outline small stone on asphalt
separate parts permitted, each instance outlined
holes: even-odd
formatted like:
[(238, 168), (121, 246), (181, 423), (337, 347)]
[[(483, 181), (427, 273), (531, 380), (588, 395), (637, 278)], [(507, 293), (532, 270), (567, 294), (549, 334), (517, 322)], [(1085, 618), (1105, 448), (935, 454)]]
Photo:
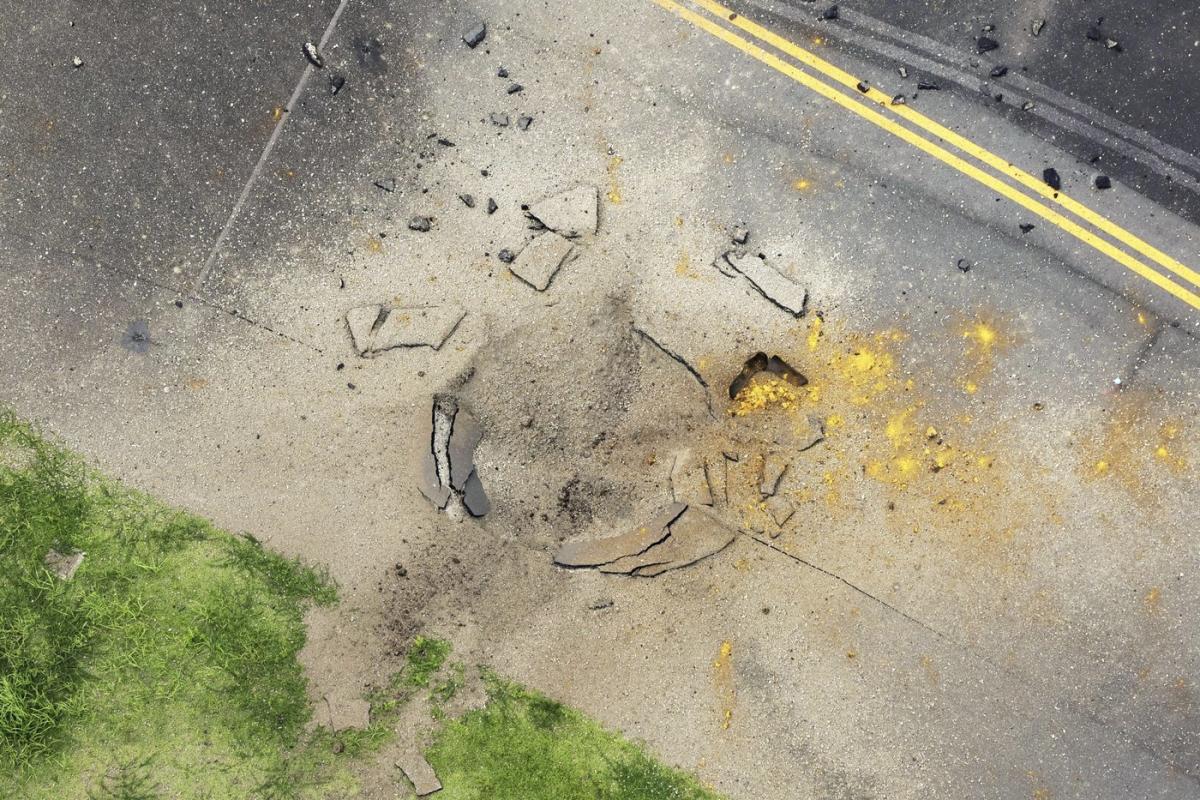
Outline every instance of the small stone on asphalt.
[(1005, 65), (998, 65), (992, 68), (989, 74), (993, 78), (1000, 78), (1007, 74), (1009, 68)]
[(490, 113), (490, 121), (495, 125), (501, 127), (505, 127), (509, 125), (509, 118), (507, 114), (501, 113)]
[(314, 43), (310, 42), (305, 42), (302, 49), (305, 56), (311, 65), (318, 69), (322, 69), (325, 63), (323, 57)]
[(1043, 170), (1043, 179), (1045, 183), (1053, 189), (1057, 190), (1061, 189), (1061, 179), (1059, 174), (1056, 169), (1052, 167), (1049, 167)]
[(999, 42), (992, 38), (987, 36), (979, 36), (976, 41), (977, 52), (981, 54), (995, 50), (999, 47)]
[(1094, 187), (1099, 190), (1105, 190), (1112, 187), (1111, 179), (1106, 175), (1096, 175), (1093, 181)]
[(828, 20), (834, 20), (839, 18), (839, 7), (836, 5), (832, 5), (822, 12), (821, 19)]
[(517, 127), (523, 131), (528, 129), (533, 121), (533, 118), (530, 116), (520, 116), (517, 121)]
[(427, 232), (431, 230), (432, 221), (430, 217), (422, 216), (413, 216), (408, 223), (408, 228), (413, 231), (420, 232)]
[(345, 84), (346, 80), (344, 76), (334, 74), (329, 78), (329, 90), (331, 95), (336, 95), (341, 91)]
[(506, 249), (501, 249), (497, 255), (499, 260), (504, 263), (512, 263), (515, 258), (515, 254), (509, 249), (505, 248)]
[(462, 40), (469, 48), (473, 49), (485, 39), (486, 35), (486, 23), (481, 22), (462, 36)]
[(460, 194), (459, 198), (467, 208), (475, 208), (475, 200), (472, 195), (468, 194)]
[(1039, 36), (1046, 23), (1046, 19), (1035, 19), (1031, 26), (1031, 34), (1036, 37)]
[(522, 92), (524, 88), (522, 84), (516, 83), (512, 83), (507, 89), (507, 94), (511, 95)]

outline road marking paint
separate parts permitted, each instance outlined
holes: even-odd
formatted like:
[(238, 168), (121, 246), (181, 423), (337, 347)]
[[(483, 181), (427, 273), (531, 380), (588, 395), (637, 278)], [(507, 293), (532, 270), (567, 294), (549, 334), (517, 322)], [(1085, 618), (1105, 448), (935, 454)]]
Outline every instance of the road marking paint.
[[(891, 96), (872, 87), (864, 96), (1013, 179), (1047, 199), (1060, 205), (1102, 231), (1200, 288), (1199, 274), (1108, 219), (1004, 159), (906, 105), (890, 106)], [(698, 5), (816, 70), (855, 91), (860, 80), (814, 54), (712, 0), (692, 0)]]
[[(950, 152), (818, 79), (711, 20), (683, 7), (673, 0), (652, 0), (659, 6), (790, 78), (930, 155), (1055, 225), (1196, 309), (1200, 310), (1200, 296), (1175, 282), (1066, 217)], [(858, 84), (853, 77), (843, 72), (854, 87)]]

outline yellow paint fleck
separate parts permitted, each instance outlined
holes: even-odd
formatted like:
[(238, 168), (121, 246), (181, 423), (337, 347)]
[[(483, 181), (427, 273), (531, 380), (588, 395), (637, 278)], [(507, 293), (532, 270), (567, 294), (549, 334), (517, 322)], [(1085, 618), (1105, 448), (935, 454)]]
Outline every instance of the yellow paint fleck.
[(282, 117), (284, 110), (282, 106), (276, 105), (272, 112), (272, 117), (274, 121), (278, 122)]
[(736, 159), (734, 155), (729, 152), (725, 152), (722, 156), (722, 162), (728, 165), (734, 163)]
[(1146, 315), (1143, 311), (1139, 310), (1136, 313), (1137, 320), (1140, 325), (1145, 326), (1148, 324), (1148, 319)]
[(976, 394), (978, 390), (978, 385), (973, 381), (969, 380), (965, 382), (963, 387), (965, 392), (972, 395)]
[(809, 351), (814, 353), (819, 345), (823, 334), (822, 330), (823, 320), (819, 315), (814, 317), (810, 325), (806, 340)]
[(736, 697), (732, 662), (733, 650), (732, 644), (728, 639), (721, 643), (718, 656), (713, 663), (715, 685), (720, 701), (720, 725), (722, 730), (728, 730), (731, 726)]
[(675, 265), (675, 276), (693, 279), (700, 279), (699, 273), (692, 267), (689, 255), (687, 251), (682, 251)]
[(811, 181), (805, 178), (798, 178), (793, 180), (791, 185), (794, 190), (799, 191), (807, 191), (811, 186)]
[(1161, 604), (1161, 588), (1156, 586), (1150, 589), (1144, 597), (1143, 601), (1150, 613), (1155, 614), (1159, 612)]
[(623, 202), (622, 196), (618, 181), (618, 169), (623, 162), (623, 157), (614, 155), (608, 160), (607, 170), (610, 181), (610, 186), (607, 196), (610, 203), (615, 204), (619, 204)]
[(375, 237), (372, 237), (367, 240), (366, 245), (367, 250), (372, 253), (381, 253), (383, 250), (383, 246), (381, 240)]
[(1107, 460), (1101, 459), (1095, 463), (1093, 470), (1096, 475), (1105, 475), (1110, 471), (1111, 465)]

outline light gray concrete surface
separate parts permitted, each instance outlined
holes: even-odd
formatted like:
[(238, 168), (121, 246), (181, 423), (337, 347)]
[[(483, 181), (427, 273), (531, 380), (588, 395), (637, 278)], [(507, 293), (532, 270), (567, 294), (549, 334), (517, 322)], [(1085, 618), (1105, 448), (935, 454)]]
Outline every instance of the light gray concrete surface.
[[(1200, 791), (1200, 643), (1189, 615), (1197, 600), (1197, 314), (1061, 231), (647, 2), (631, 6), (489, 0), (420, 5), (349, 2), (324, 49), (327, 67), (311, 74), (219, 250), (209, 255), (275, 123), (246, 139), (214, 112), (190, 111), (152, 131), (166, 150), (242, 169), (227, 190), (189, 183), (189, 211), (153, 200), (176, 173), (142, 159), (139, 183), (79, 170), (77, 158), (100, 163), (112, 136), (82, 120), (133, 99), (79, 100), (71, 158), (22, 153), (43, 122), (17, 71), (0, 92), (25, 104), (0, 124), (14, 165), (1, 185), (14, 221), (0, 232), (0, 398), (131, 484), (329, 567), (347, 591), (341, 610), (313, 617), (307, 659), (316, 697), (385, 678), (416, 630), (448, 636), (465, 659), (485, 662), (622, 730), (733, 798), (1192, 798)], [(826, 420), (828, 440), (795, 458), (787, 486), (801, 507), (776, 540), (743, 536), (717, 557), (652, 580), (560, 570), (551, 561), (563, 539), (627, 530), (668, 501), (671, 452), (740, 446), (753, 464), (773, 416), (729, 417), (725, 389), (751, 352), (780, 353), (811, 379), (801, 410)], [(922, 111), (1032, 170), (1056, 163), (1068, 192), (1196, 268), (1196, 227), (1125, 185), (1089, 194), (1087, 163), (966, 96), (922, 93)], [(269, 116), (306, 70), (298, 46), (324, 30), (335, 10), (326, 4), (301, 21), (292, 8), (195, 12), (216, 38), (240, 54), (270, 30), (273, 77), (194, 85), (180, 72), (159, 76), (180, 104), (243, 102)], [(452, 390), (485, 430), (475, 460), (493, 509), (482, 521), (452, 521), (418, 494), (410, 455), (434, 393)], [(582, 183), (600, 189), (599, 227), (543, 293), (515, 279), (497, 256), (533, 238), (520, 206)], [(461, 305), (469, 311), (445, 345), (357, 357), (344, 320), (350, 308)], [(747, 248), (794, 274), (809, 290), (809, 314), (799, 321), (712, 267), (739, 223), (751, 231)], [(883, 87), (895, 70), (865, 53), (827, 47), (821, 55)], [(49, 48), (40, 12), (22, 11), (21, 36)], [(123, 347), (122, 334), (144, 320), (150, 347)], [(472, 51), (458, 37), (485, 18), (489, 37)], [(493, 125), (491, 113), (534, 117), (528, 130)], [(28, 205), (78, 186), (79, 203)], [(635, 330), (689, 361), (707, 387)], [(150, 232), (161, 230), (171, 258), (151, 255)], [(414, 215), (432, 217), (430, 232), (408, 230)], [(95, 253), (77, 245), (83, 229), (94, 230)]]

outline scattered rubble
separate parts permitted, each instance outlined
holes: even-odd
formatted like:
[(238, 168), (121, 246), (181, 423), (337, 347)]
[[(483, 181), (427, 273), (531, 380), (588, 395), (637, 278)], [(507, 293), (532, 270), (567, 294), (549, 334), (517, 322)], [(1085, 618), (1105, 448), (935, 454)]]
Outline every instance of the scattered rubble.
[(542, 227), (569, 238), (596, 233), (598, 226), (598, 192), (596, 187), (582, 185), (549, 197), (523, 208), (530, 219)]
[(302, 50), (306, 58), (312, 66), (318, 69), (323, 69), (325, 65), (324, 59), (322, 55), (319, 51), (317, 45), (310, 41), (304, 43)]
[(474, 453), (482, 438), (482, 432), (473, 416), (460, 407), (456, 399), (447, 395), (434, 396), (428, 422), (419, 430), (418, 477), (418, 489), (439, 509), (446, 509), (452, 496), (460, 497), (467, 513), (474, 517), (482, 517), (490, 511), (490, 504), (474, 462)]
[(547, 231), (537, 236), (518, 254), (509, 267), (513, 274), (538, 291), (545, 291), (561, 267), (569, 258), (574, 248), (572, 242), (555, 232)]
[(793, 279), (767, 263), (761, 254), (757, 256), (729, 251), (718, 258), (714, 265), (720, 272), (728, 277), (738, 274), (746, 278), (753, 288), (767, 300), (798, 319), (805, 314), (808, 296), (807, 290)]
[(729, 396), (732, 400), (752, 381), (755, 376), (763, 372), (767, 372), (777, 375), (786, 381), (796, 386), (803, 386), (808, 383), (807, 378), (789, 365), (783, 359), (776, 355), (768, 356), (760, 351), (751, 356), (744, 364), (742, 369), (729, 385)]
[(1052, 167), (1049, 167), (1043, 170), (1043, 179), (1046, 184), (1055, 190), (1061, 189), (1061, 179), (1059, 174), (1056, 169)]
[(328, 720), (331, 730), (336, 733), (345, 730), (353, 729), (360, 730), (366, 729), (369, 725), (370, 711), (370, 703), (360, 698), (345, 698), (334, 696), (326, 696), (325, 700), (329, 715)]
[(469, 48), (474, 49), (485, 39), (487, 30), (486, 23), (480, 22), (462, 36), (462, 40)]
[(427, 346), (436, 351), (444, 344), (467, 313), (462, 308), (451, 306), (414, 307), (391, 307), (378, 304), (354, 308), (347, 312), (346, 319), (355, 351), (362, 357), (370, 357), (391, 349)]
[(599, 598), (588, 605), (589, 610), (597, 611), (607, 609), (614, 606), (614, 601), (610, 598)]
[(44, 564), (59, 580), (70, 581), (82, 563), (86, 554), (82, 551), (72, 551), (68, 553), (63, 553), (52, 549), (44, 556)]
[(431, 230), (432, 224), (432, 218), (425, 216), (413, 216), (408, 223), (408, 229), (417, 232), (427, 232)]
[(396, 762), (396, 766), (400, 768), (410, 782), (417, 797), (424, 797), (442, 790), (442, 785), (433, 769), (425, 758), (418, 753), (413, 753)]

